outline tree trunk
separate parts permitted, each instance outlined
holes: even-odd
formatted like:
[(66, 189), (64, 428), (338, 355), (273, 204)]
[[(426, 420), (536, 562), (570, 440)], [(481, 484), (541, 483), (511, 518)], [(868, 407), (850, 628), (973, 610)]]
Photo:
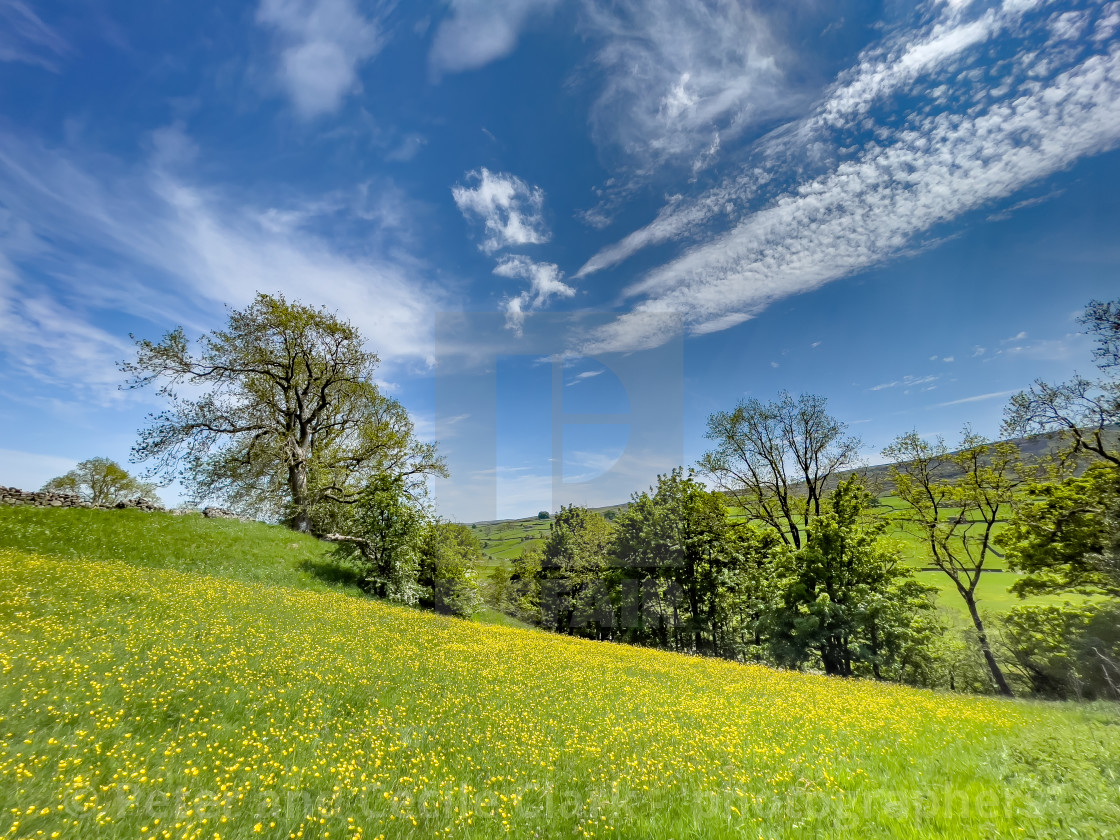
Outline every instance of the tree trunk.
[(307, 485), (307, 466), (305, 460), (299, 459), (289, 465), (289, 483), (292, 506), (292, 514), (288, 521), (288, 526), (293, 530), (306, 533), (311, 531), (311, 522), (309, 512), (309, 503)]
[(977, 632), (984, 657), (1000, 694), (1007, 697), (1014, 697), (1013, 693), (991, 649), (987, 635), (977, 608), (974, 596), (969, 592), (964, 592), (964, 597)]

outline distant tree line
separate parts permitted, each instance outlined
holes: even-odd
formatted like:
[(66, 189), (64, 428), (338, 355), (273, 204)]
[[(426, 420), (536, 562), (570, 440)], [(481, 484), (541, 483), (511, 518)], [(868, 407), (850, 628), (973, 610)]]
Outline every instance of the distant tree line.
[[(1102, 376), (1054, 386), (1039, 382), (1013, 399), (1004, 428), (1009, 435), (1064, 429), (1069, 446), (1054, 458), (1027, 460), (1013, 443), (991, 443), (966, 428), (956, 446), (905, 433), (884, 450), (895, 509), (883, 509), (854, 470), (860, 446), (817, 396), (783, 394), (771, 403), (751, 399), (709, 417), (707, 437), (715, 445), (700, 461), (702, 476), (679, 469), (661, 477), (611, 521), (584, 507), (564, 507), (554, 516), (548, 538), (498, 573), (493, 586), (501, 609), (555, 632), (774, 665), (963, 690), (1120, 699), (1120, 457), (1113, 432), (1119, 420), (1120, 302), (1090, 304), (1082, 321), (1099, 342), (1095, 357)], [(1000, 621), (982, 614), (981, 582), (1004, 565), (1021, 573), (1015, 593), (1095, 596), (1075, 603), (1017, 606)], [(960, 627), (950, 612), (934, 609), (934, 588), (919, 582), (899, 540), (886, 533), (893, 522), (923, 546), (924, 565), (943, 574), (965, 607), (969, 624)]]
[[(694, 472), (675, 469), (608, 519), (580, 506), (537, 514), (551, 527), (547, 539), (485, 582), (490, 600), (506, 612), (556, 632), (653, 646), (683, 652), (930, 686), (1060, 697), (1120, 697), (1120, 453), (1115, 432), (1120, 418), (1120, 309), (1120, 301), (1090, 302), (1081, 321), (1098, 343), (1093, 354), (1100, 375), (1053, 385), (1039, 381), (1012, 399), (1003, 430), (1010, 436), (1059, 430), (1069, 443), (1057, 458), (1026, 462), (1015, 445), (989, 442), (966, 429), (955, 446), (905, 433), (886, 448), (894, 509), (886, 511), (855, 472), (860, 445), (819, 396), (782, 394), (769, 404), (753, 398), (708, 418), (709, 449)], [(138, 340), (136, 358), (122, 364), (131, 388), (155, 385), (168, 404), (140, 432), (133, 459), (151, 464), (147, 479), (179, 480), (196, 501), (216, 499), (239, 512), (284, 523), (337, 544), (339, 562), (352, 564), (370, 594), (467, 616), (480, 606), (482, 550), (471, 529), (439, 520), (427, 500), (427, 482), (447, 472), (435, 444), (418, 440), (405, 408), (380, 391), (373, 377), (378, 359), (354, 325), (326, 311), (261, 293), (245, 310), (231, 310), (227, 327), (202, 336), (193, 350), (181, 328), (156, 341)], [(1021, 573), (1018, 594), (1081, 595), (1081, 601), (1018, 606), (1002, 621), (983, 614), (981, 588), (998, 561)], [(967, 625), (956, 627), (952, 613), (934, 608), (934, 590), (918, 580), (889, 528), (899, 522), (966, 607)], [(114, 465), (88, 463), (57, 481), (88, 495), (153, 490)]]

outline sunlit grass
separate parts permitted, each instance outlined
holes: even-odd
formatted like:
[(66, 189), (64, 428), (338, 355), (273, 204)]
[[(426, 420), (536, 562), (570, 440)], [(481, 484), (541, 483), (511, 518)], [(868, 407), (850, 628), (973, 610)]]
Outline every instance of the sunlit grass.
[(0, 550), (0, 837), (248, 837), (799, 837), (1109, 837), (1120, 820), (1120, 720), (1111, 709), (1064, 707), (945, 695), (868, 682), (844, 681), (461, 621), (351, 597), (128, 564)]
[(107, 560), (120, 560), (136, 566), (192, 571), (238, 580), (274, 584), (322, 591), (342, 589), (357, 595), (358, 571), (335, 558), (332, 545), (279, 526), (225, 519), (207, 519), (198, 514), (185, 516), (124, 510), (48, 509), (0, 506), (0, 547), (15, 548), (41, 554)]

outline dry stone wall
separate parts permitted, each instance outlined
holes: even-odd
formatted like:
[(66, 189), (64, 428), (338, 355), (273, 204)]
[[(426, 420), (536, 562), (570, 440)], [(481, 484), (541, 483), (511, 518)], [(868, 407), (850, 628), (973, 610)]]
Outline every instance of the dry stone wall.
[(84, 500), (76, 494), (57, 493), (53, 492), (25, 491), (15, 488), (0, 486), (0, 505), (47, 507), (60, 508), (115, 509), (136, 509), (146, 511), (165, 511), (163, 507), (142, 499), (137, 499), (119, 502), (114, 505), (95, 505)]

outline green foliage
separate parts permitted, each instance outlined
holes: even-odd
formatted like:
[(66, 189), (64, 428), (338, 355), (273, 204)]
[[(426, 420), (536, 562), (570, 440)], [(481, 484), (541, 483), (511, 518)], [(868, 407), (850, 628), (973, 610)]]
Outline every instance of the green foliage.
[(750, 518), (771, 525), (794, 549), (801, 546), (803, 533), (813, 516), (818, 515), (830, 481), (837, 473), (856, 464), (861, 443), (858, 438), (847, 435), (847, 426), (827, 413), (827, 401), (818, 395), (802, 394), (796, 400), (784, 391), (776, 402), (765, 403), (753, 398), (739, 403), (733, 411), (713, 413), (709, 418), (706, 437), (714, 443), (714, 448), (703, 455), (700, 468), (715, 480), (720, 488), (733, 494)]
[(1120, 597), (1120, 469), (1099, 464), (1092, 466), (1081, 475), (1050, 483), (1032, 485), (1029, 489), (1029, 501), (1018, 506), (1006, 530), (1000, 535), (999, 543), (1006, 549), (1008, 564), (1026, 573), (1012, 589), (1020, 595), (1045, 593), (1074, 592)]
[(551, 518), (550, 513), (547, 511), (543, 510), (538, 512), (537, 517), (538, 520), (547, 520)]
[(73, 494), (92, 504), (104, 506), (111, 506), (119, 502), (141, 499), (158, 504), (160, 500), (156, 486), (133, 477), (117, 463), (107, 458), (95, 457), (81, 462), (72, 470), (45, 483), (41, 489), (44, 492), (51, 492)]
[(855, 477), (841, 483), (829, 500), (826, 510), (810, 524), (805, 545), (799, 550), (782, 552), (777, 571), (781, 578), (776, 607), (767, 619), (772, 631), (771, 645), (779, 662), (789, 665), (819, 664), (827, 674), (842, 676), (871, 675), (878, 677), (904, 678), (908, 669), (925, 670), (921, 660), (931, 638), (940, 630), (932, 615), (931, 590), (919, 584), (901, 563), (897, 546), (882, 537), (886, 522), (866, 516), (872, 498)]
[(346, 507), (341, 521), (345, 535), (326, 535), (340, 544), (337, 550), (340, 557), (357, 562), (363, 567), (363, 587), (373, 595), (408, 604), (417, 604), (423, 594), (419, 581), (421, 544), (424, 539), (424, 513), (407, 497), (402, 478), (380, 474), (368, 482), (354, 502)]
[(480, 543), (469, 528), (460, 524), (438, 521), (426, 523), (421, 536), (419, 546), (418, 584), (421, 592), (419, 599), (420, 605), (444, 613), (470, 617), (481, 607), (481, 595), (477, 571), (484, 559)]
[(1015, 671), (1026, 688), (1036, 695), (1056, 699), (1103, 699), (1120, 700), (1120, 602), (1097, 602), (1078, 605), (1016, 607), (1005, 618), (1005, 643), (1013, 659)]
[(950, 451), (941, 437), (929, 442), (913, 432), (900, 436), (882, 452), (895, 463), (891, 468), (891, 476), (903, 508), (901, 516), (923, 539), (932, 564), (950, 579), (964, 602), (975, 627), (976, 637), (997, 689), (1007, 696), (1012, 692), (995, 654), (977, 604), (977, 589), (996, 556), (995, 539), (1002, 512), (1013, 503), (1020, 488), (1027, 482), (1028, 472), (1015, 445), (1004, 443), (992, 443), (964, 428), (957, 451)]
[(616, 535), (611, 549), (616, 578), (622, 582), (622, 624), (628, 639), (681, 649), (718, 651), (723, 637), (727, 635), (727, 599), (721, 596), (721, 588), (727, 584), (734, 561), (728, 543), (730, 531), (728, 512), (722, 494), (710, 491), (693, 477), (678, 469), (659, 477), (652, 493), (636, 494), (627, 510), (616, 517), (614, 524)]
[[(379, 357), (365, 349), (365, 339), (352, 324), (326, 311), (262, 293), (244, 310), (230, 310), (228, 327), (201, 337), (197, 354), (192, 351), (181, 327), (165, 335), (160, 343), (138, 339), (136, 360), (121, 364), (132, 388), (159, 383), (159, 393), (171, 402), (170, 408), (149, 417), (150, 425), (140, 432), (134, 458), (152, 461), (154, 472), (182, 480), (197, 499), (220, 498), (233, 509), (286, 520), (297, 530), (311, 530), (313, 516), (323, 517), (322, 504), (354, 501), (377, 474), (387, 473), (419, 488), (425, 476), (446, 473), (434, 445), (416, 441), (408, 414), (400, 404), (380, 393), (372, 378)], [(196, 397), (180, 397), (174, 389), (182, 384), (204, 393)]]
[(542, 625), (553, 630), (603, 637), (613, 627), (613, 611), (604, 579), (607, 553), (611, 538), (611, 525), (601, 516), (582, 506), (561, 507), (554, 519), (550, 533), (541, 550), (538, 576)]

